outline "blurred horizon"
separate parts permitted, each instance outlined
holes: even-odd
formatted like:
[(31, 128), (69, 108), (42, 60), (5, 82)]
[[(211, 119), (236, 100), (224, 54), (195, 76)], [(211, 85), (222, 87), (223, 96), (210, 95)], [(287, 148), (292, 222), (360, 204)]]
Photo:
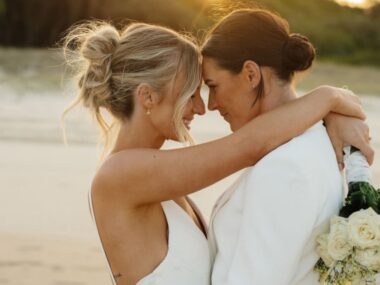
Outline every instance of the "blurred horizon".
[[(242, 0), (238, 1), (228, 0), (147, 0), (143, 2), (136, 0), (36, 0), (0, 0), (0, 47), (56, 47), (66, 32), (73, 24), (90, 19), (103, 19), (111, 22), (120, 27), (131, 20), (163, 25), (181, 31), (187, 31), (201, 39), (204, 32), (208, 29), (222, 16), (236, 8), (243, 7), (263, 7), (276, 12), (288, 20), (292, 31), (306, 35), (316, 47), (320, 58), (344, 63), (380, 66), (380, 4), (379, 0), (289, 0), (285, 2), (276, 0)], [(351, 7), (355, 4), (362, 4), (361, 8)]]
[(336, 0), (334, 1), (341, 5), (346, 6), (357, 8), (359, 8), (366, 9), (379, 3), (380, 1), (378, 0)]

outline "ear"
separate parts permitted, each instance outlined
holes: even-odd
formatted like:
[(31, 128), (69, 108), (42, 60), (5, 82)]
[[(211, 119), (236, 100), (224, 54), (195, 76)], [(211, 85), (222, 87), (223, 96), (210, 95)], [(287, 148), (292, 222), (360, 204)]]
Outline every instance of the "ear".
[(157, 94), (149, 84), (145, 83), (140, 83), (142, 84), (139, 84), (136, 90), (136, 95), (137, 99), (140, 103), (146, 110), (150, 110), (156, 105), (158, 101), (157, 98)]
[(262, 74), (261, 76), (260, 66), (255, 62), (251, 60), (248, 60), (244, 62), (241, 73), (253, 89), (257, 87), (260, 82), (261, 78)]

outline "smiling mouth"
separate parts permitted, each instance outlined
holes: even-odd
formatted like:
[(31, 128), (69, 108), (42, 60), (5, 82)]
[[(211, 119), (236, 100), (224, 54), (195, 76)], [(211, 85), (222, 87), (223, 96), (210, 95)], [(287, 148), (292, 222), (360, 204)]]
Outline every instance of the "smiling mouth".
[(190, 125), (192, 121), (192, 120), (183, 119), (183, 122), (187, 130), (190, 130)]

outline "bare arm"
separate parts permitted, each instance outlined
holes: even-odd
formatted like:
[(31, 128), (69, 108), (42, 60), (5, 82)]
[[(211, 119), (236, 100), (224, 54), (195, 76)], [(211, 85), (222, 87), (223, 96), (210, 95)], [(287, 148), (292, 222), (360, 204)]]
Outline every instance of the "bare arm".
[(344, 92), (328, 87), (321, 87), (307, 95), (284, 105), (272, 111), (259, 116), (234, 133), (221, 139), (195, 146), (173, 150), (134, 149), (122, 151), (110, 157), (102, 166), (93, 182), (93, 189), (102, 189), (131, 205), (137, 206), (176, 198), (200, 190), (241, 169), (254, 164), (270, 151), (301, 133), (327, 115), (330, 111), (360, 118), (364, 117), (360, 104)]

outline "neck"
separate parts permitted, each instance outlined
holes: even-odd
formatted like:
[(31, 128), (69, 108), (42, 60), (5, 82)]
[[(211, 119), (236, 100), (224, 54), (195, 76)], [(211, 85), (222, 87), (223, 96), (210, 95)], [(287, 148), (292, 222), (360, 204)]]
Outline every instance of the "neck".
[(119, 131), (117, 137), (116, 141), (111, 153), (115, 153), (126, 149), (139, 148), (149, 148), (160, 149), (165, 141), (165, 138), (156, 131), (152, 125), (148, 120), (133, 118), (133, 116), (130, 120), (126, 120), (122, 123)]
[(297, 98), (297, 95), (293, 86), (289, 83), (282, 83), (277, 79), (272, 76), (267, 76), (269, 77), (264, 77), (265, 95), (262, 103), (260, 112), (262, 113), (267, 112), (288, 102)]

